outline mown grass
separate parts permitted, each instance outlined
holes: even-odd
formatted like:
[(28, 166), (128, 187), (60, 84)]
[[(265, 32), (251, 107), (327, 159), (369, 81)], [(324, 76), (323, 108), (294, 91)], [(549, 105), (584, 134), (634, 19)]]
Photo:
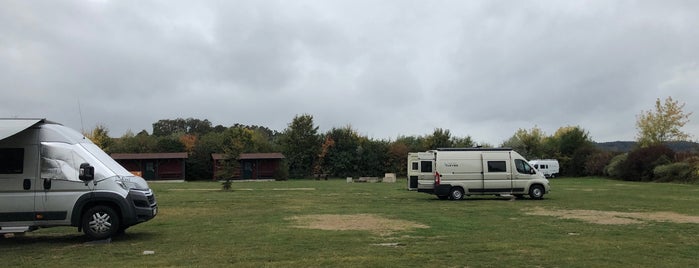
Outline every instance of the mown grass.
[[(472, 197), (464, 201), (443, 201), (429, 195), (405, 190), (405, 181), (394, 184), (384, 183), (347, 183), (343, 180), (316, 181), (308, 180), (276, 182), (248, 182), (234, 183), (230, 192), (221, 191), (221, 184), (212, 182), (180, 183), (152, 183), (159, 202), (160, 214), (151, 221), (131, 228), (108, 244), (91, 244), (74, 228), (51, 228), (0, 240), (0, 258), (5, 266), (93, 267), (97, 266), (118, 267), (217, 267), (221, 266), (248, 267), (510, 267), (689, 267), (699, 265), (699, 224), (650, 221), (634, 224), (601, 225), (574, 219), (527, 215), (527, 211), (537, 208), (555, 210), (589, 210), (631, 212), (673, 212), (699, 217), (699, 185), (637, 183), (591, 178), (567, 179), (552, 179), (553, 192), (541, 200), (497, 198), (492, 196)], [(299, 228), (291, 217), (312, 214), (374, 214), (385, 218), (405, 220), (429, 226), (385, 234), (368, 231), (336, 231)], [(144, 255), (143, 251), (155, 251), (153, 255)]]

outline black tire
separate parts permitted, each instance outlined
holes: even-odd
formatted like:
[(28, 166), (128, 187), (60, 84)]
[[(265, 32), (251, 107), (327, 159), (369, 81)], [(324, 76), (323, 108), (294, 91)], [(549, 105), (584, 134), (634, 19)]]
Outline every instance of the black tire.
[(540, 200), (538, 199), (543, 199), (543, 197), (545, 193), (544, 187), (541, 185), (538, 184), (530, 186), (529, 193), (530, 198)]
[(89, 209), (82, 215), (82, 230), (87, 236), (95, 240), (102, 240), (110, 237), (117, 233), (120, 229), (120, 219), (118, 214), (111, 208), (107, 206), (103, 206), (96, 206)]
[(441, 200), (445, 200), (449, 199), (449, 196), (447, 196), (441, 195), (437, 197)]
[(462, 200), (464, 197), (464, 192), (461, 188), (457, 187), (451, 188), (449, 198), (452, 200)]

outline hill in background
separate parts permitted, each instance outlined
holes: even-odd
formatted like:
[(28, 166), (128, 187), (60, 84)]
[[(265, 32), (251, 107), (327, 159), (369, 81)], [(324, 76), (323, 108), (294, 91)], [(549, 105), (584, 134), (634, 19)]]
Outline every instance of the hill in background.
[[(601, 150), (617, 152), (629, 152), (636, 148), (637, 142), (631, 141), (617, 141), (613, 142), (609, 142), (595, 143), (596, 147)], [(667, 143), (668, 147), (677, 152), (699, 152), (699, 143), (693, 142), (681, 141), (683, 142), (671, 142)]]

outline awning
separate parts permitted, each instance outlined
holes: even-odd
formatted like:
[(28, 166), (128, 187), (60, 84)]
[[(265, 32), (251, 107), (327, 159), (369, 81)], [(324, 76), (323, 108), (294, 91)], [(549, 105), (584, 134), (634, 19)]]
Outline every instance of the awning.
[(2, 140), (20, 132), (40, 122), (44, 121), (44, 119), (0, 119), (0, 140)]

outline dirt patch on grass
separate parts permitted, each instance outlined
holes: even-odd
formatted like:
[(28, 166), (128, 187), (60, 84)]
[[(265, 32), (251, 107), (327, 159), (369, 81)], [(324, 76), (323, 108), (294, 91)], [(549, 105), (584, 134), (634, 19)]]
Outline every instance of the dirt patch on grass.
[(328, 214), (320, 214), (316, 215), (312, 215), (296, 216), (288, 218), (296, 223), (295, 227), (300, 228), (327, 230), (357, 230), (368, 231), (383, 236), (392, 234), (396, 232), (417, 228), (429, 228), (429, 226), (405, 220), (390, 219), (372, 214), (354, 214), (350, 215)]
[(550, 210), (542, 208), (535, 208), (524, 212), (528, 215), (551, 216), (566, 219), (574, 219), (597, 224), (613, 225), (638, 224), (652, 221), (661, 222), (684, 223), (690, 223), (699, 224), (699, 216), (694, 216), (671, 212), (623, 212), (609, 211), (587, 210)]

